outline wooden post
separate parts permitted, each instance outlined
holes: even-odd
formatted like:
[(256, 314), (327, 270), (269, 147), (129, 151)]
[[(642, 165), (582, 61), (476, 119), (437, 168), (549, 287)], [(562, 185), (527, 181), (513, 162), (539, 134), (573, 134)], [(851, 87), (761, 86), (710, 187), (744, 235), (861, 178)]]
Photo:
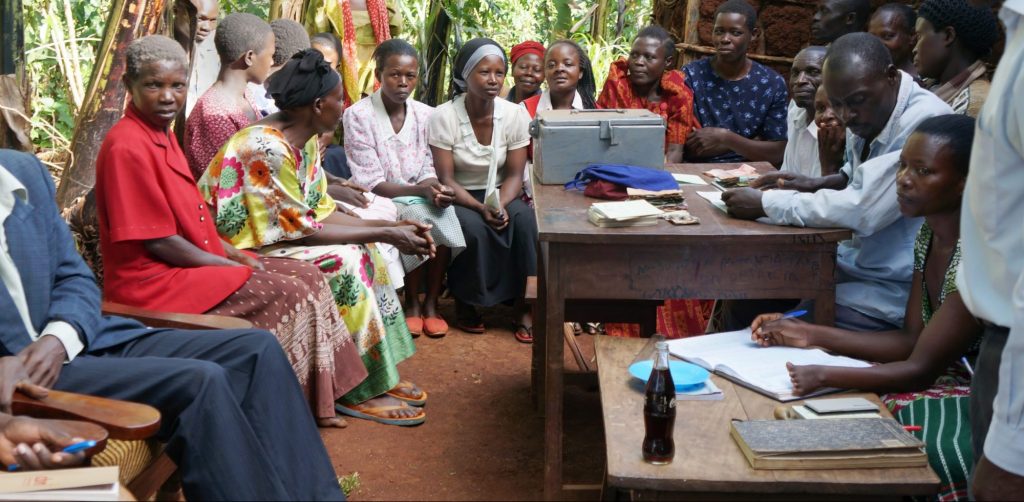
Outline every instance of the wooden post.
[(95, 161), (101, 144), (107, 132), (123, 115), (126, 92), (122, 79), (125, 71), (125, 56), (128, 45), (136, 39), (159, 31), (166, 0), (113, 0), (109, 17), (102, 41), (99, 47), (90, 83), (76, 121), (71, 147), (72, 156), (63, 174), (57, 195), (58, 206), (63, 207), (92, 188), (95, 181)]

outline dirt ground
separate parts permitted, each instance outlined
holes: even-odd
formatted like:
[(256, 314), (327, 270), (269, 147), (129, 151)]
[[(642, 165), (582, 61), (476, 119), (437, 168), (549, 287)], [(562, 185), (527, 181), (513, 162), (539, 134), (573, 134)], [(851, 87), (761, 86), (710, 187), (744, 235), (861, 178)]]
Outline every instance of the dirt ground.
[[(498, 308), (484, 313), (487, 333), (473, 336), (453, 328), (447, 337), (440, 339), (417, 338), (417, 353), (399, 366), (404, 379), (413, 380), (428, 392), (427, 421), (420, 426), (404, 428), (349, 418), (349, 427), (342, 429), (320, 429), (339, 477), (358, 473), (359, 486), (349, 495), (352, 500), (534, 500), (542, 497), (543, 454), (543, 418), (532, 405), (530, 385), (531, 346), (516, 342), (511, 333), (511, 308)], [(595, 390), (568, 388), (566, 397), (565, 482), (571, 484), (598, 485), (602, 480), (605, 454), (599, 395)], [(585, 354), (592, 356), (593, 336), (581, 335), (578, 339)], [(446, 303), (443, 310), (447, 319), (453, 319), (453, 305)], [(597, 499), (597, 492), (579, 492), (582, 498)], [(567, 369), (576, 369), (575, 361), (567, 360)]]

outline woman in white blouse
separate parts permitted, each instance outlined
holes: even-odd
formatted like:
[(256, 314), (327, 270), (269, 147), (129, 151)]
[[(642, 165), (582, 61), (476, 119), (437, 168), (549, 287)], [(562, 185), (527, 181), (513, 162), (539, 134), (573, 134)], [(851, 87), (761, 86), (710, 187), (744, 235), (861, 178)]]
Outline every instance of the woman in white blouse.
[(537, 229), (534, 213), (520, 198), (529, 142), (529, 117), (524, 108), (497, 97), (507, 70), (507, 60), (503, 49), (494, 40), (479, 38), (468, 41), (458, 52), (452, 73), (454, 99), (438, 107), (429, 122), (428, 137), (439, 181), (454, 191), (455, 207), (466, 241), (466, 250), (453, 260), (448, 272), (448, 288), (456, 299), (458, 328), (471, 333), (483, 333), (485, 328), (476, 307), (487, 307), (502, 303), (514, 303), (517, 307), (515, 334), (518, 341), (532, 344), (532, 319), (523, 299), (527, 277), (536, 274), (536, 249)]

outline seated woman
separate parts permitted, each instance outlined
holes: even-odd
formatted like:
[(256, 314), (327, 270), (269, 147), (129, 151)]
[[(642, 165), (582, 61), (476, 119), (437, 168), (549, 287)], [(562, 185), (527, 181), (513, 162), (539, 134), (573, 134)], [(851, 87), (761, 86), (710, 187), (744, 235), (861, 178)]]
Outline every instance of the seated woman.
[(926, 0), (919, 8), (916, 30), (918, 39), (915, 49), (915, 63), (921, 77), (926, 79), (929, 89), (953, 108), (955, 112), (977, 118), (989, 90), (990, 84), (983, 58), (988, 54), (1000, 37), (999, 24), (995, 14), (987, 7), (975, 7), (971, 3), (958, 0)]
[(593, 109), (597, 108), (594, 96), (596, 92), (594, 76), (590, 61), (583, 49), (575, 42), (568, 40), (561, 40), (550, 45), (544, 57), (544, 77), (548, 87), (540, 93), (520, 102), (527, 110), (532, 119), (538, 111), (557, 109)]
[(189, 171), (183, 154), (169, 127), (185, 101), (188, 62), (181, 46), (165, 36), (148, 36), (133, 42), (127, 51), (125, 81), (131, 99), (124, 116), (108, 133), (98, 154), (95, 187), (105, 279), (103, 285), (105, 299), (135, 306), (173, 312), (219, 314), (243, 318), (277, 335), (322, 426), (344, 426), (344, 420), (337, 419), (333, 402), (357, 387), (367, 376), (355, 344), (333, 305), (332, 293), (319, 269), (306, 263), (274, 258), (257, 259), (221, 241)]
[(186, 121), (184, 141), (185, 153), (194, 181), (199, 179), (220, 147), (237, 131), (263, 116), (248, 87), (249, 83), (262, 84), (270, 73), (275, 49), (275, 36), (269, 24), (255, 15), (244, 13), (235, 13), (227, 16), (219, 23), (214, 40), (221, 62), (220, 73), (216, 82), (201, 96)]
[(384, 262), (373, 242), (388, 242), (408, 254), (434, 255), (428, 226), (416, 223), (357, 219), (342, 212), (327, 191), (327, 182), (320, 164), (318, 135), (335, 129), (342, 116), (343, 89), (340, 75), (325, 62), (320, 52), (310, 49), (297, 54), (270, 78), (268, 89), (280, 111), (236, 133), (217, 153), (199, 184), (202, 195), (212, 209), (220, 236), (240, 248), (257, 250), (263, 256), (285, 258), (316, 264), (328, 279), (337, 309), (355, 342), (369, 375), (365, 381), (340, 399), (337, 408), (340, 413), (390, 424), (407, 425), (423, 421), (425, 413), (405, 403), (422, 404), (427, 395), (409, 382), (400, 382), (397, 365), (416, 351)]
[[(852, 357), (884, 363), (868, 368), (787, 365), (796, 392), (802, 395), (823, 387), (850, 388), (889, 393), (881, 398), (902, 424), (924, 426), (918, 437), (924, 438), (931, 465), (943, 480), (941, 499), (957, 497), (967, 500), (966, 484), (972, 459), (968, 413), (971, 368), (965, 362), (977, 355), (982, 327), (965, 306), (956, 286), (956, 272), (960, 257), (959, 233), (961, 198), (965, 186), (974, 132), (974, 119), (960, 115), (942, 115), (924, 120), (908, 139), (901, 154), (897, 190), (902, 214), (926, 218), (916, 241), (913, 285), (906, 309), (905, 324), (899, 331), (862, 333), (805, 323), (794, 319), (780, 320), (781, 314), (764, 314), (753, 321), (753, 340), (762, 345), (815, 346)], [(930, 414), (943, 419), (924, 420)]]
[[(844, 123), (831, 106), (824, 83), (821, 83), (816, 91), (814, 101), (814, 119), (817, 129), (818, 153), (822, 177), (838, 173), (846, 161), (845, 149), (846, 141), (846, 128)], [(780, 179), (779, 188), (783, 186), (784, 181)]]
[[(380, 84), (379, 91), (349, 107), (343, 115), (345, 147), (353, 182), (369, 188), (372, 193), (382, 198), (392, 199), (397, 207), (398, 219), (408, 219), (427, 223), (432, 227), (430, 233), (437, 250), (434, 258), (405, 254), (401, 256), (405, 272), (405, 304), (406, 322), (413, 337), (425, 334), (430, 337), (442, 337), (447, 334), (448, 325), (437, 311), (437, 301), (442, 290), (445, 273), (451, 259), (465, 248), (465, 241), (453, 205), (454, 191), (438, 181), (427, 139), (427, 123), (434, 109), (410, 98), (418, 77), (418, 53), (411, 45), (400, 39), (391, 39), (378, 46), (374, 53), (375, 75)], [(418, 298), (425, 281), (425, 293), (422, 304)]]
[(456, 300), (458, 328), (470, 333), (483, 333), (485, 328), (476, 308), (515, 301), (517, 312), (515, 335), (519, 342), (532, 343), (532, 317), (523, 301), (527, 276), (536, 275), (536, 253), (537, 227), (534, 213), (521, 199), (527, 146), (531, 140), (528, 131), (529, 117), (524, 109), (498, 97), (507, 66), (503, 49), (494, 40), (478, 38), (469, 41), (459, 51), (452, 70), (452, 89), (455, 97), (437, 108), (428, 124), (428, 137), (436, 172), (441, 183), (454, 191), (455, 210), (464, 234), (467, 248), (453, 261), (448, 271), (448, 287)]
[(534, 41), (526, 41), (512, 47), (510, 54), (510, 60), (512, 67), (512, 74), (514, 85), (504, 98), (513, 103), (520, 103), (530, 97), (540, 94), (544, 75), (543, 62), (545, 49), (542, 43)]
[(598, 108), (646, 109), (663, 117), (667, 125), (665, 146), (667, 163), (682, 163), (684, 147), (689, 134), (700, 126), (694, 115), (694, 102), (693, 93), (686, 83), (686, 78), (681, 71), (673, 69), (675, 61), (675, 45), (670, 35), (661, 27), (652, 25), (641, 30), (634, 41), (629, 57), (613, 62), (597, 104)]

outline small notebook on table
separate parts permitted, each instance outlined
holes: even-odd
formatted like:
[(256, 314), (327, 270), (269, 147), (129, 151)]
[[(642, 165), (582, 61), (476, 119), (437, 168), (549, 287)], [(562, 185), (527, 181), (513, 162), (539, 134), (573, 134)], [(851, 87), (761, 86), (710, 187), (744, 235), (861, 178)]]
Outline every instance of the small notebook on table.
[(776, 346), (770, 347), (760, 347), (751, 340), (751, 329), (677, 339), (668, 341), (670, 354), (705, 368), (734, 382), (782, 402), (796, 400), (837, 391), (837, 389), (822, 389), (809, 395), (795, 396), (786, 365), (787, 361), (797, 365), (818, 365), (852, 367), (869, 367), (870, 363), (842, 356), (832, 355), (820, 349), (806, 349)]
[(923, 442), (903, 429), (902, 425), (890, 418), (853, 418), (828, 420), (771, 420), (735, 421), (731, 423), (731, 435), (754, 469), (826, 469), (920, 467), (928, 464)]

